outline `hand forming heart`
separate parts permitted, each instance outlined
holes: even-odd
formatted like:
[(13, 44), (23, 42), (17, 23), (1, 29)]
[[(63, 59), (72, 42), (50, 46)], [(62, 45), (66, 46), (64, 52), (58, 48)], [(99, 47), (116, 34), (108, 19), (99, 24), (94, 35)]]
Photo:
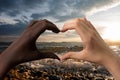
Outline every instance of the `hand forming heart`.
[(107, 52), (112, 52), (112, 51), (109, 47), (100, 36), (99, 34), (91, 23), (84, 18), (82, 19), (78, 18), (73, 20), (72, 20), (65, 23), (62, 30), (60, 31), (63, 32), (67, 32), (65, 31), (75, 29), (78, 34), (79, 34), (81, 38), (83, 43), (83, 47), (84, 49), (82, 51), (78, 52), (69, 52), (61, 57), (61, 60), (69, 59), (70, 58), (82, 60), (85, 60), (93, 62), (100, 64), (104, 64), (104, 61), (106, 61), (105, 58), (106, 60), (106, 56), (113, 56), (111, 55)]
[[(60, 30), (52, 23), (46, 20), (42, 20), (38, 21), (33, 21), (27, 28), (20, 37), (15, 41), (4, 51), (2, 53), (0, 56), (0, 79), (4, 78), (3, 77), (10, 68), (18, 64), (29, 61), (34, 60), (40, 59), (47, 58), (59, 59), (59, 57), (52, 52), (39, 52), (35, 44), (36, 40), (39, 36), (41, 34), (46, 30), (51, 30), (56, 33), (60, 32)], [(82, 60), (85, 60), (101, 64), (105, 65), (109, 68), (111, 69), (109, 70), (114, 73), (114, 71), (117, 72), (118, 69), (115, 67), (117, 66), (111, 65), (116, 68), (113, 68), (112, 68), (108, 66), (110, 65), (105, 63), (113, 62), (114, 65), (117, 62), (119, 62), (119, 58), (114, 54), (111, 53), (114, 53), (104, 41), (100, 36), (92, 24), (84, 18), (85, 19), (78, 19), (80, 18), (69, 21), (65, 23), (61, 32), (65, 32), (68, 30), (70, 30), (75, 29), (76, 31), (80, 36), (82, 40), (84, 45), (83, 44), (84, 49), (80, 52), (69, 52), (62, 56), (61, 59), (62, 60), (68, 59), (70, 58)], [(119, 79), (119, 76), (115, 75), (115, 76)], [(112, 56), (114, 58), (111, 60)], [(112, 71), (111, 71), (112, 69), (114, 70)], [(120, 66), (119, 64), (118, 66)]]
[(114, 77), (116, 80), (120, 80), (120, 69), (119, 71), (120, 65), (120, 57), (112, 51), (109, 47), (100, 36), (92, 24), (84, 18), (85, 19), (78, 19), (80, 18), (69, 21), (65, 23), (63, 29), (62, 28), (61, 32), (64, 32), (68, 30), (75, 29), (76, 31), (80, 36), (82, 40), (84, 45), (83, 44), (84, 49), (80, 52), (69, 52), (62, 56), (61, 59), (62, 60), (68, 59), (70, 58), (74, 59), (85, 60), (93, 62), (104, 65), (107, 69)]
[[(41, 34), (46, 30), (51, 30), (56, 33), (58, 33), (60, 30), (52, 23), (46, 20), (42, 20), (38, 21), (33, 21), (22, 34), (19, 39), (18, 39), (10, 45), (8, 49), (5, 50), (2, 54), (3, 54), (1, 59), (3, 58), (8, 59), (5, 61), (15, 65), (20, 63), (29, 61), (34, 60), (46, 58), (50, 58), (59, 59), (53, 52), (48, 52), (42, 53), (44, 52), (39, 52), (35, 44), (36, 40), (39, 36)], [(69, 58), (80, 59), (86, 60), (94, 62), (101, 63), (102, 60), (105, 54), (101, 54), (104, 53), (104, 49), (108, 49), (109, 50), (108, 46), (105, 43), (95, 29), (91, 23), (85, 19), (75, 19), (70, 21), (69, 21), (65, 23), (63, 29), (62, 28), (61, 32), (64, 32), (68, 30), (75, 29), (79, 35), (80, 35), (84, 45), (84, 50), (80, 52), (69, 52), (61, 57), (61, 60), (64, 60)], [(7, 56), (4, 56), (5, 55)]]
[(57, 33), (61, 31), (56, 27), (57, 26), (47, 20), (41, 20), (39, 21), (35, 21), (31, 22), (31, 23), (18, 39), (11, 44), (6, 50), (1, 53), (0, 57), (0, 61), (3, 61), (1, 62), (0, 63), (0, 79), (2, 79), (3, 75), (12, 67), (18, 64), (29, 61), (41, 59), (46, 58), (52, 58), (60, 60), (59, 57), (52, 52), (39, 52), (38, 49), (37, 49), (35, 44), (36, 40), (39, 36), (41, 34), (46, 30), (52, 30), (50, 31)]

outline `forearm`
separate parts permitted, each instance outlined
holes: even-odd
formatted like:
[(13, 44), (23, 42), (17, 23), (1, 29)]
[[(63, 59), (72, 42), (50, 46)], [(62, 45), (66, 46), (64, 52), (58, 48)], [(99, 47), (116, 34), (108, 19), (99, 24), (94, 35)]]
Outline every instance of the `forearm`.
[(10, 66), (6, 63), (5, 58), (4, 60), (1, 56), (0, 58), (0, 80), (2, 80), (7, 72), (8, 72), (9, 68), (8, 66)]
[(0, 80), (2, 80), (6, 74), (10, 69), (10, 68), (14, 66), (11, 62), (10, 58), (11, 59), (12, 58), (11, 55), (7, 55), (8, 52), (9, 54), (11, 53), (7, 51), (7, 49), (4, 51), (3, 52), (0, 56)]
[(104, 63), (103, 64), (107, 69), (113, 76), (116, 80), (120, 80), (120, 57), (112, 51), (109, 51), (110, 56), (109, 54), (105, 59)]
[(7, 70), (8, 70), (6, 65), (4, 64), (6, 63), (1, 63), (0, 61), (0, 80), (3, 80), (4, 77), (7, 72)]
[[(85, 48), (89, 48), (86, 50), (89, 50), (88, 52), (90, 53), (88, 54), (95, 52), (97, 58), (91, 59), (90, 57), (89, 61), (94, 61), (92, 62), (100, 63), (101, 65), (101, 62), (114, 77), (116, 80), (120, 80), (120, 58), (117, 54), (116, 55), (114, 51), (109, 48), (109, 47), (100, 36), (96, 30), (95, 29), (91, 24), (86, 26), (84, 26), (85, 24), (84, 25), (82, 24), (77, 26), (75, 27), (77, 28), (75, 28), (77, 32), (81, 37), (82, 40), (85, 45), (89, 45), (88, 44), (90, 45)], [(89, 33), (86, 32), (90, 31), (89, 32)], [(99, 60), (97, 59), (98, 57), (99, 59)], [(80, 27), (83, 26), (85, 27)], [(82, 28), (82, 32), (81, 30)], [(93, 50), (94, 48), (94, 52)]]

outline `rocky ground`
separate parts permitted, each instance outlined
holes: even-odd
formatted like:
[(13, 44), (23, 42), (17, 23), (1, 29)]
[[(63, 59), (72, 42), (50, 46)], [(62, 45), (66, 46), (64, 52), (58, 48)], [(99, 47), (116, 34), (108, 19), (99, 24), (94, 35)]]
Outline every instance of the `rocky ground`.
[[(42, 59), (44, 60), (40, 60), (26, 63), (22, 64), (19, 65), (10, 70), (4, 79), (5, 80), (114, 80), (114, 79), (110, 74), (104, 67), (93, 63), (82, 61), (72, 60), (68, 60), (64, 62), (59, 62), (58, 60), (48, 59)], [(82, 45), (77, 43), (74, 45), (71, 43), (41, 43), (39, 44), (38, 44), (38, 48), (41, 51), (55, 52), (59, 54), (56, 55), (63, 55), (60, 53), (63, 53), (71, 51), (80, 51), (84, 48), (82, 46), (78, 46), (78, 45)], [(120, 49), (113, 47), (113, 50), (118, 53), (120, 52)], [(68, 47), (71, 45), (73, 45), (74, 46)], [(9, 44), (11, 43), (7, 43), (7, 45)], [(3, 44), (6, 45), (6, 43)], [(41, 47), (39, 47), (39, 46), (43, 46)], [(68, 46), (66, 45), (70, 45)]]
[(113, 78), (106, 69), (102, 66), (98, 65), (88, 62), (72, 60), (71, 59), (64, 62), (59, 62), (58, 60), (48, 59), (44, 59), (42, 60), (36, 61), (22, 64), (17, 66), (10, 70), (8, 74), (6, 76), (4, 80), (114, 80)]

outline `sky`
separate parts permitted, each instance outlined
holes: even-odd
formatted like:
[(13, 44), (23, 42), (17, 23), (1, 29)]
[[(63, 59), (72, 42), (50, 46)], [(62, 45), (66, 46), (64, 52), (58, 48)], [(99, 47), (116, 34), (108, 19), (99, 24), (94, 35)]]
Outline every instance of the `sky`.
[[(58, 26), (59, 29), (62, 29), (62, 27), (66, 21), (71, 19), (78, 18), (86, 17), (89, 21), (91, 21), (104, 40), (109, 41), (114, 41), (112, 42), (120, 41), (120, 17), (120, 0), (0, 0), (0, 42), (9, 42), (13, 41), (20, 36), (20, 35), (24, 30), (30, 22), (30, 21), (35, 20), (47, 19), (49, 20)], [(65, 33), (61, 33), (57, 34), (53, 33), (50, 31), (46, 31), (45, 33), (40, 36), (37, 40), (37, 42), (77, 42), (81, 41), (81, 40), (75, 31), (69, 31)], [(48, 39), (49, 37), (49, 41)]]

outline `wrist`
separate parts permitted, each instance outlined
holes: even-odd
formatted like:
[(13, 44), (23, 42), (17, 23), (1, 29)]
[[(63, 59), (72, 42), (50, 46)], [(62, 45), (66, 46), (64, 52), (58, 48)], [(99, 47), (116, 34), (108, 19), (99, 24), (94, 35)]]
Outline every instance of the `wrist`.
[(120, 69), (119, 71), (120, 65), (120, 58), (115, 52), (111, 51), (112, 52), (109, 52), (108, 56), (105, 58), (103, 64), (106, 68), (113, 76), (115, 78), (117, 79), (115, 80), (119, 80), (120, 78), (119, 74), (120, 76)]
[(7, 61), (2, 55), (1, 53), (0, 58), (0, 79), (3, 79), (6, 73), (8, 72), (10, 64), (9, 66), (7, 62)]
[(102, 63), (103, 65), (108, 66), (114, 64), (112, 63), (116, 64), (120, 61), (119, 58), (120, 60), (119, 56), (112, 50), (111, 49), (107, 50), (104, 52), (105, 56), (104, 54), (102, 61), (103, 59)]
[[(14, 60), (12, 63), (12, 58), (10, 58), (10, 55), (7, 55), (5, 50), (0, 56), (0, 80), (3, 80), (5, 76), (10, 69), (15, 66)], [(8, 52), (7, 51), (7, 53), (8, 53)], [(9, 51), (9, 53), (10, 53), (10, 52)], [(3, 55), (3, 53), (4, 53), (4, 54)]]

